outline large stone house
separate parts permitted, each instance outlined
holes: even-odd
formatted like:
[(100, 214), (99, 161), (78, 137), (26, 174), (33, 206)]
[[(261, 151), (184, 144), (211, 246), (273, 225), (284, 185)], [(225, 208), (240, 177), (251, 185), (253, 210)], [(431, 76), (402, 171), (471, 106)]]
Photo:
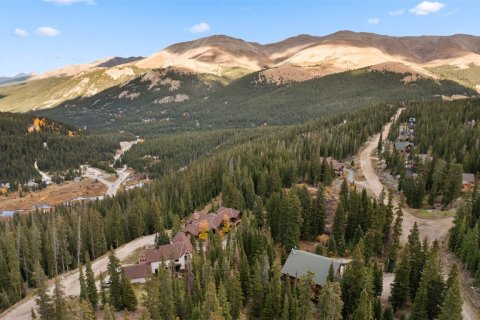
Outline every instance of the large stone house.
[(229, 224), (234, 227), (240, 222), (240, 211), (234, 209), (222, 207), (217, 210), (217, 213), (207, 213), (197, 212), (193, 213), (191, 219), (187, 221), (185, 225), (184, 232), (188, 235), (192, 235), (198, 237), (202, 231), (208, 232), (211, 231), (215, 234), (225, 226), (225, 222), (228, 221)]

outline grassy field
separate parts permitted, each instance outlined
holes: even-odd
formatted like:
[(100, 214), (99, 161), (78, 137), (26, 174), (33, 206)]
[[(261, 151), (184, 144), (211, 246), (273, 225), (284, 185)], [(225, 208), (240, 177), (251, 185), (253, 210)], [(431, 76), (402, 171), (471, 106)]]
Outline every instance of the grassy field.
[(467, 68), (463, 69), (455, 66), (440, 66), (427, 69), (445, 79), (452, 80), (461, 84), (465, 86), (476, 90), (480, 92), (480, 67), (472, 64)]
[(429, 219), (442, 218), (451, 217), (455, 216), (455, 210), (453, 209), (445, 211), (432, 211), (425, 209), (410, 209), (412, 214), (416, 217), (424, 219)]

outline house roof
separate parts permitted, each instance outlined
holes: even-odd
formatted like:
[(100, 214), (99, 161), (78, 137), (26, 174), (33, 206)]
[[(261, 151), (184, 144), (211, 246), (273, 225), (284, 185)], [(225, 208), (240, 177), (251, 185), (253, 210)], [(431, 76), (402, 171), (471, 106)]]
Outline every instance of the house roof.
[(463, 173), (462, 176), (462, 183), (466, 183), (475, 184), (475, 175), (471, 173)]
[(184, 230), (185, 232), (198, 236), (202, 223), (208, 223), (208, 230), (214, 229), (218, 229), (223, 222), (225, 215), (230, 219), (238, 219), (240, 216), (240, 211), (230, 208), (220, 207), (216, 213), (208, 213), (196, 212), (192, 214), (192, 218), (186, 223)]
[(318, 285), (323, 286), (326, 282), (330, 266), (333, 263), (334, 272), (337, 273), (340, 266), (346, 264), (346, 259), (337, 259), (326, 257), (300, 250), (292, 249), (286, 261), (281, 270), (282, 274), (287, 274), (292, 277), (299, 278), (305, 275), (309, 272), (313, 273), (313, 281)]
[[(183, 256), (187, 252), (193, 252), (193, 247), (189, 239), (183, 232), (179, 232), (173, 239), (171, 244), (160, 245), (157, 249), (151, 249), (145, 250), (145, 259), (147, 263), (158, 262), (166, 260), (172, 260), (177, 259)], [(177, 242), (173, 242), (174, 240)]]
[(414, 143), (413, 143), (406, 141), (395, 141), (394, 144), (395, 149), (400, 150), (404, 150), (407, 146), (411, 146), (414, 147)]
[(145, 278), (151, 275), (150, 265), (151, 264), (147, 262), (143, 262), (138, 264), (126, 265), (122, 267), (125, 275), (131, 280)]
[[(342, 170), (344, 167), (344, 165), (339, 163), (338, 161), (331, 157), (327, 157), (326, 159), (327, 163), (331, 163), (333, 170), (338, 171), (338, 170)], [(323, 162), (324, 157), (320, 157), (320, 161)]]

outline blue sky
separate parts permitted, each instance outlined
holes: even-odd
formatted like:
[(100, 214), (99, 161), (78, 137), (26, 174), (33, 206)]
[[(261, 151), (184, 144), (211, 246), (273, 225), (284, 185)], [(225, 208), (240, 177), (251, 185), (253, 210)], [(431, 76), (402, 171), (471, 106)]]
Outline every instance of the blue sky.
[(460, 33), (480, 35), (480, 24), (478, 16), (480, 9), (480, 0), (437, 1), (383, 0), (315, 0), (306, 1), (270, 0), (244, 1), (220, 0), (215, 1), (117, 0), (0, 0), (0, 75), (12, 75), (22, 72), (41, 72), (67, 65), (92, 61), (109, 56), (146, 56), (171, 44), (214, 34), (224, 34), (261, 43), (269, 43), (300, 34), (324, 35), (340, 30), (364, 31), (397, 36), (406, 35), (446, 35)]

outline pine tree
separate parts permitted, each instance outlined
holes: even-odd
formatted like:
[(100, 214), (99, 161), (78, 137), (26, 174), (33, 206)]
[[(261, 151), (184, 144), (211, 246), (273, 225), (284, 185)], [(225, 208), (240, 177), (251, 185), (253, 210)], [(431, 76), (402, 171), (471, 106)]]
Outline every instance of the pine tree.
[(53, 294), (53, 302), (55, 315), (55, 319), (58, 320), (62, 320), (67, 318), (67, 305), (65, 299), (64, 287), (63, 286), (61, 282), (60, 277), (55, 278), (55, 282)]
[(335, 282), (336, 279), (335, 274), (333, 263), (333, 261), (330, 265), (327, 278), (327, 281), (334, 282)]
[(110, 279), (110, 302), (113, 307), (117, 310), (124, 310), (123, 289), (121, 277), (121, 270), (120, 263), (113, 250), (109, 254), (108, 272)]
[(126, 310), (131, 311), (135, 311), (138, 303), (137, 299), (130, 280), (125, 274), (122, 270), (122, 291), (123, 305)]
[[(159, 292), (160, 296), (160, 302), (159, 306), (161, 319), (170, 320), (175, 319), (175, 309), (174, 300), (171, 277), (168, 271), (164, 268), (159, 268), (158, 273)], [(152, 316), (155, 315), (151, 312)]]
[(80, 293), (80, 299), (83, 300), (83, 299), (88, 300), (88, 292), (85, 278), (83, 269), (83, 265), (80, 264), (79, 267), (79, 275)]
[(253, 274), (252, 279), (251, 295), (252, 311), (253, 316), (260, 316), (261, 311), (265, 301), (265, 293), (263, 280), (261, 267), (258, 259), (254, 266)]
[(109, 303), (109, 302), (105, 288), (105, 277), (103, 272), (100, 272), (99, 278), (100, 284), (100, 296), (102, 305), (104, 305), (104, 306)]
[(445, 297), (442, 304), (438, 320), (460, 320), (463, 318), (462, 313), (462, 307), (463, 303), (460, 291), (460, 285), (458, 275), (458, 271), (456, 265), (454, 265), (449, 276), (447, 283), (447, 289)]
[(385, 309), (383, 313), (383, 315), (382, 319), (385, 320), (393, 320), (394, 318), (394, 314), (393, 309), (391, 305), (388, 305)]
[(231, 273), (228, 283), (227, 297), (231, 307), (231, 314), (233, 319), (238, 319), (240, 315), (241, 310), (243, 306), (243, 295), (240, 278), (238, 273), (235, 269)]
[(232, 318), (231, 314), (230, 313), (230, 304), (227, 298), (227, 295), (225, 287), (222, 282), (219, 284), (218, 293), (218, 300), (222, 311), (222, 315), (224, 320), (231, 320)]
[(364, 289), (361, 293), (359, 301), (352, 318), (352, 320), (373, 320), (373, 311), (371, 301), (371, 299), (366, 289)]
[(389, 298), (390, 302), (395, 311), (403, 307), (407, 301), (410, 294), (410, 252), (407, 244), (403, 250), (401, 259), (395, 271), (395, 275), (394, 280), (391, 286), (391, 294)]
[(382, 269), (376, 262), (373, 264), (372, 277), (373, 282), (372, 285), (373, 291), (373, 295), (374, 297), (378, 297), (382, 294), (383, 288), (383, 274)]
[(420, 239), (419, 230), (416, 221), (408, 237), (408, 241), (410, 254), (410, 295), (413, 301), (419, 286), (422, 274), (421, 274), (425, 262), (425, 258), (424, 254), (422, 250), (422, 245)]
[(111, 308), (109, 304), (108, 303), (104, 305), (104, 309), (103, 312), (104, 316), (103, 320), (115, 320), (115, 315)]
[(36, 303), (38, 307), (38, 312), (41, 320), (50, 320), (55, 318), (55, 314), (54, 309), (51, 298), (48, 293), (48, 287), (46, 281), (46, 277), (43, 270), (37, 260), (35, 268), (35, 273), (36, 293), (37, 297), (36, 298)]
[(337, 249), (339, 256), (343, 256), (345, 248), (345, 232), (346, 214), (345, 210), (342, 204), (340, 203), (337, 208), (335, 214), (334, 220), (332, 228), (332, 234), (336, 242)]
[(213, 282), (209, 282), (206, 287), (205, 298), (204, 302), (202, 306), (202, 312), (203, 316), (207, 319), (222, 319), (222, 309), (219, 302), (216, 294), (215, 283)]
[(335, 282), (328, 281), (325, 285), (321, 290), (318, 300), (318, 305), (319, 315), (320, 319), (325, 320), (342, 320), (342, 314), (343, 302), (341, 296), (341, 291), (340, 284)]
[(97, 289), (95, 283), (95, 277), (93, 272), (91, 263), (90, 258), (88, 252), (87, 252), (85, 256), (85, 268), (86, 284), (87, 296), (89, 301), (92, 305), (93, 309), (96, 309), (98, 302), (98, 296)]
[(361, 293), (368, 284), (367, 284), (365, 263), (363, 259), (363, 254), (362, 243), (361, 241), (355, 249), (352, 256), (353, 258), (351, 262), (347, 266), (340, 282), (341, 285), (342, 299), (344, 303), (343, 314), (344, 318), (347, 318), (348, 316), (353, 314), (360, 299)]

